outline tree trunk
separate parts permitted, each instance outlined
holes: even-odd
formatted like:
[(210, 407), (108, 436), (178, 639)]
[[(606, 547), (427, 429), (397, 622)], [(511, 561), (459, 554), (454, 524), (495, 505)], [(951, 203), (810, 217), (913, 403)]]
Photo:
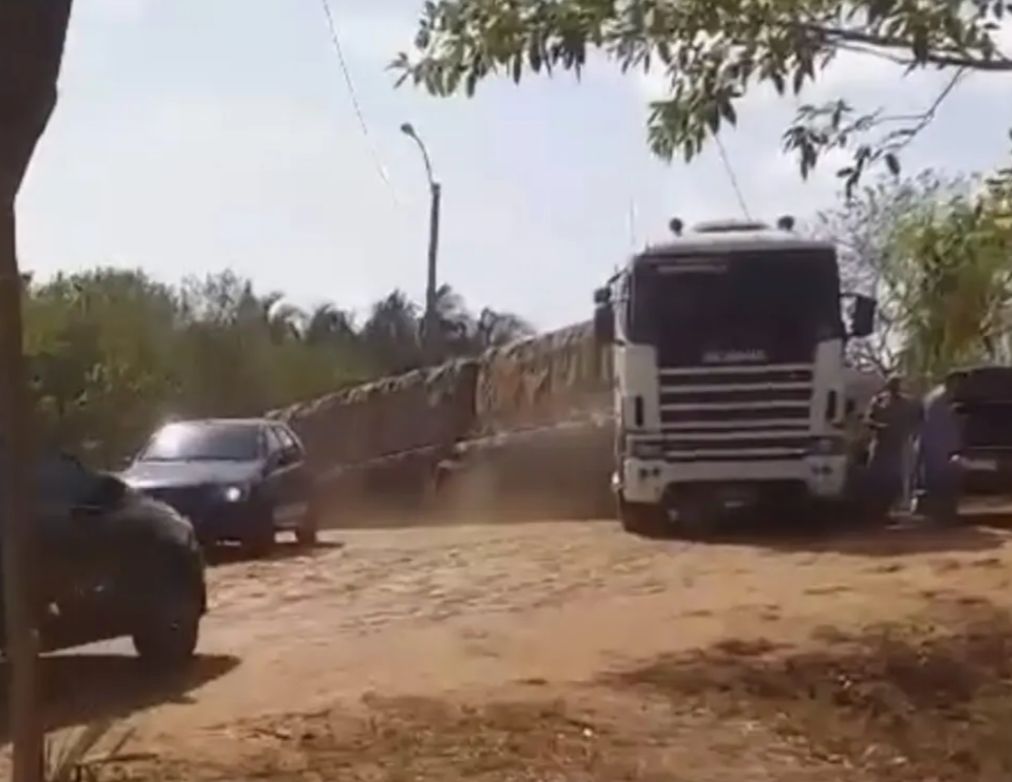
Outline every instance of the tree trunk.
[(3, 536), (3, 577), (7, 656), (11, 669), (10, 713), (13, 754), (13, 782), (40, 782), (43, 774), (43, 732), (36, 689), (37, 629), (32, 577), (40, 563), (33, 562), (33, 543), (29, 520), (31, 467), (29, 434), (31, 430), (22, 344), (21, 311), (22, 280), (17, 262), (14, 208), (15, 200), (37, 142), (56, 103), (56, 86), (72, 0), (2, 0), (0, 7), (0, 519)]

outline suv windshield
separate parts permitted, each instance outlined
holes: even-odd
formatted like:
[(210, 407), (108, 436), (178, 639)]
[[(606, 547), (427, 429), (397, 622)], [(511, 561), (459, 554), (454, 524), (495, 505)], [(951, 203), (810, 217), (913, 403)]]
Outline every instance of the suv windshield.
[(187, 461), (208, 460), (243, 461), (255, 460), (260, 454), (259, 432), (257, 427), (249, 424), (207, 423), (178, 423), (165, 426), (151, 439), (139, 457), (141, 461)]

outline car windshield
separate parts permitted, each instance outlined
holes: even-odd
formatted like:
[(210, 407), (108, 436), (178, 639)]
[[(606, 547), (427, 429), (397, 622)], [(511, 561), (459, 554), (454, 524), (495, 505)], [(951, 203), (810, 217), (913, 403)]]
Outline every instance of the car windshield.
[(74, 458), (62, 453), (45, 453), (39, 460), (36, 467), (36, 488), (38, 499), (44, 503), (69, 504), (74, 505), (81, 504), (94, 495), (99, 478), (98, 474), (90, 471)]
[(141, 461), (209, 461), (213, 460), (236, 461), (248, 461), (256, 459), (260, 452), (258, 430), (256, 426), (245, 424), (217, 423), (178, 423), (165, 426), (152, 438), (139, 457)]

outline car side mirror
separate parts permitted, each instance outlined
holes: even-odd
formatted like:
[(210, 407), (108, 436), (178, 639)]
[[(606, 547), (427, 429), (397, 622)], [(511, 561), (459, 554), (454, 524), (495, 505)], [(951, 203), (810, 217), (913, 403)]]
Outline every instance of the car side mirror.
[(851, 316), (850, 336), (861, 338), (871, 335), (874, 331), (877, 307), (877, 303), (874, 298), (860, 294), (855, 296)]

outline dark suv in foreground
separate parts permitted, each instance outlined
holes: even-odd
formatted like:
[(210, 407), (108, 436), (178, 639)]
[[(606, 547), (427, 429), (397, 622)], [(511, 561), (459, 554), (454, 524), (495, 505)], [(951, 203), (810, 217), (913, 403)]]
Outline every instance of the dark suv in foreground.
[(159, 429), (121, 477), (132, 487), (169, 504), (192, 522), (199, 540), (208, 546), (221, 541), (239, 541), (255, 554), (264, 554), (272, 547), (277, 531), (293, 531), (299, 543), (312, 544), (317, 540), (317, 519), (313, 480), (306, 463), (304, 447), (287, 425), (268, 419), (215, 419), (172, 422)]
[(91, 471), (71, 456), (61, 455), (46, 457), (38, 466), (34, 503), (34, 530), (38, 546), (38, 566), (33, 573), (42, 648), (48, 651), (129, 635), (142, 659), (159, 666), (176, 666), (191, 658), (197, 644), (200, 620), (206, 609), (206, 598), (203, 556), (190, 524), (170, 507), (132, 491), (115, 476)]

